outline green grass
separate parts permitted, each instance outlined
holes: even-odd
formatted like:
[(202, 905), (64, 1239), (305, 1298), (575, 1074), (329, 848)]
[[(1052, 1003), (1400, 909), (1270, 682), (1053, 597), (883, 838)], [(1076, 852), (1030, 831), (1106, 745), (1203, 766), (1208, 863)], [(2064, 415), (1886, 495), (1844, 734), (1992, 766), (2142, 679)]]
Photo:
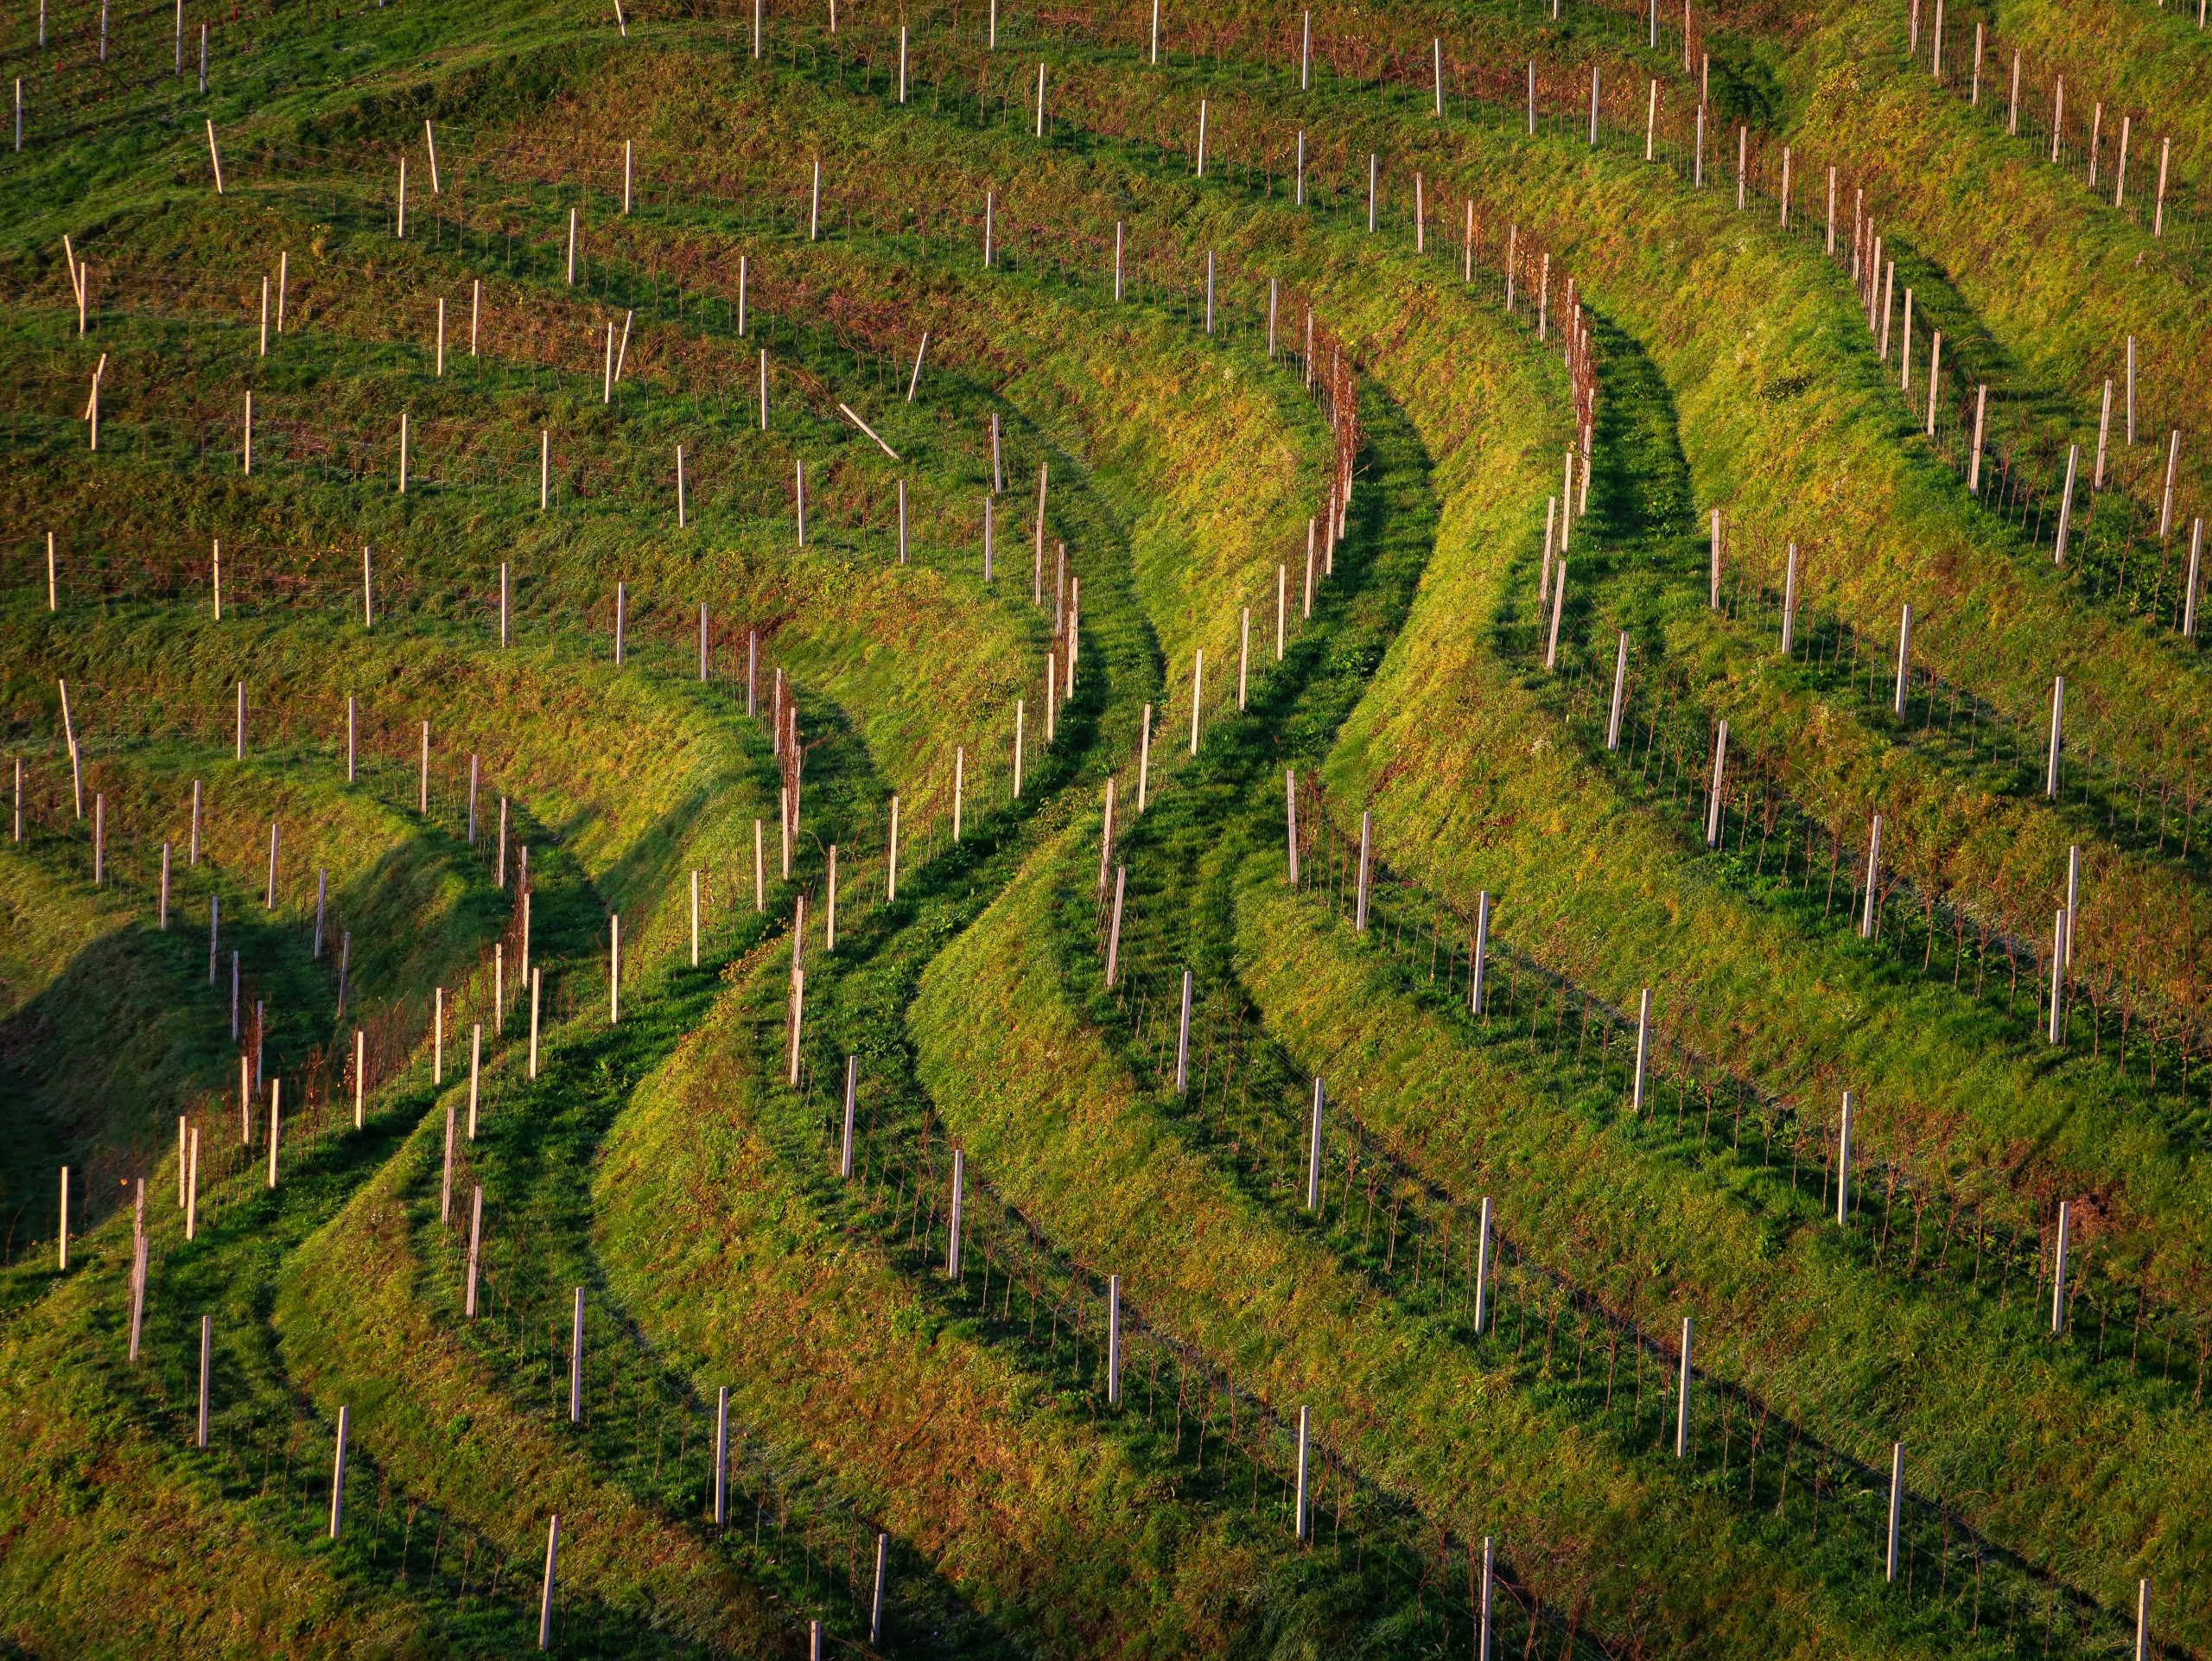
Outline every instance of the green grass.
[[(2140, 237), (1853, 32), (1875, 18), (1724, 21), (1720, 117), (1857, 157), (1957, 375), (2000, 378), (2026, 470), (1967, 498), (1948, 431), (1934, 445), (1865, 349), (1848, 281), (1790, 232), (1630, 156), (1626, 92), (1668, 60), (1616, 14), (1325, 19), (1316, 91), (1300, 95), (1281, 22), (1171, 18), (1167, 62), (1146, 67), (1140, 20), (917, 17), (906, 108), (886, 17), (747, 20), (542, 9), (238, 19), (219, 28), (216, 92), (167, 75), (167, 18), (119, 18), (105, 83), (78, 31), (48, 54), (1, 258), (10, 383), (0, 720), (30, 765), (30, 843), (0, 874), (14, 1263), (0, 1270), (1, 1435), (24, 1474), (1, 1511), (0, 1632), (25, 1649), (510, 1653), (531, 1647), (546, 1513), (568, 1518), (556, 1642), (569, 1652), (1459, 1654), (1473, 1642), (1472, 1562), (1500, 1546), (1498, 1639), (1526, 1653), (2106, 1653), (2147, 1574), (2162, 1642), (2199, 1643), (2201, 683), (2144, 563), (2140, 456), (2077, 528), (2078, 569), (2054, 574), (2046, 525), (2017, 493), (2077, 425), (2077, 381), (2115, 328), (2180, 339), (2178, 241), (2123, 286), (2094, 279)], [(1599, 376), (1593, 512), (1577, 524), (1561, 674), (1540, 667), (1535, 570), (1573, 425), (1554, 338), (1498, 303), (1507, 228), (1591, 306)], [(463, 1314), (461, 1234), (439, 1217), (444, 1126), (467, 1108), (464, 1033), (520, 948), (515, 892), (494, 885), (495, 804), (531, 850), (548, 1027), (531, 1079), (513, 987), (456, 1152), (486, 1200), (481, 1314)], [(281, 1187), (238, 1142), (226, 987), (207, 987), (213, 894), (272, 1011), (271, 1066), (286, 1082)], [(2007, 937), (2044, 933), (2067, 845), (2088, 856), (2069, 1048), (2041, 1042)], [(747, 717), (744, 661), (798, 703), (804, 821), (754, 906), (756, 831), (791, 778)], [(1914, 143), (1936, 143), (1950, 194), (1912, 196), (1841, 87), (1863, 72)], [(148, 1175), (155, 1247), (146, 1359), (124, 1361), (129, 1177)], [(1054, 551), (1082, 582), (1081, 671), (1044, 741)], [(1859, 942), (1843, 855), (1878, 807), (1895, 883), (1880, 939)], [(1098, 804), (1110, 778), (1128, 875), (1119, 985), (1103, 985)], [(68, 801), (55, 681), (107, 799), (106, 888)], [(1860, 1200), (1851, 1231), (1826, 1221), (1834, 1097), (1858, 1089)], [(2066, 799), (2040, 801), (2033, 755), (2054, 665), (2075, 684)], [(149, 926), (159, 845), (207, 785), (206, 857)], [(2073, 1332), (2040, 1332), (2050, 1210), (2074, 1200)], [(1886, 714), (1881, 644), (1904, 598), (1919, 610), (1916, 718)], [(1300, 618), (1306, 524), (1355, 479), (1348, 540)], [(1723, 849), (1708, 852), (1699, 775), (1707, 722), (1738, 747)], [(1501, 1206), (1491, 1322), (1477, 1332), (1462, 1262), (1484, 1195)], [(1700, 1323), (1692, 1459), (1671, 1458), (1674, 1321)], [(1903, 1587), (1879, 1579), (1885, 1442), (1909, 1450)], [(1631, 1009), (1657, 993), (1655, 1111), (1624, 1119)], [(1809, 554), (1794, 662), (1770, 651), (1780, 543)], [(308, 946), (315, 871), (354, 949), (346, 1003)], [(202, 1136), (198, 1239), (171, 1210), (170, 1119)], [(332, 1417), (353, 1415), (348, 1537), (323, 1539)], [(1464, 1015), (1465, 928), (1490, 892), (1493, 1009)], [(90, 1186), (67, 1275), (51, 1267), (52, 1166)], [(213, 1446), (189, 1448), (198, 1314), (218, 1330)], [(1289, 1537), (1296, 1409), (1316, 1416), (1311, 1543)], [(731, 1388), (733, 1515), (707, 1516), (715, 1393)], [(1645, 745), (1599, 736), (1617, 626)], [(1372, 929), (1342, 917), (1363, 810), (1378, 831)], [(1282, 771), (1305, 794), (1306, 892), (1281, 883)], [(806, 1021), (787, 1087), (786, 975), (805, 898)], [(1727, 606), (1705, 606), (1702, 512), (1730, 519)], [(1594, 59), (1622, 107), (1583, 143), (1568, 105)], [(255, 326), (264, 272), (290, 264), (287, 328), (264, 360)], [(848, 1054), (861, 1058), (860, 1171), (835, 1176)], [(587, 1289), (586, 1414), (568, 1422), (570, 1289)], [(1329, 1082), (1318, 1217), (1304, 1203), (1304, 1110)], [(965, 1155), (966, 1266), (946, 1276), (948, 1155)], [(2031, 297), (2007, 274), (2039, 220), (2065, 256)], [(1109, 1404), (1107, 1276), (1126, 1298), (1122, 1402)], [(1173, 1086), (1174, 1002), (1197, 994), (1191, 1090)], [(1428, 115), (1431, 35), (1452, 35), (1452, 107)], [(367, 1123), (353, 1130), (343, 1057), (370, 1034)], [(1032, 601), (1035, 483), (1050, 461), (1042, 605)], [(1517, 133), (1517, 73), (1544, 78), (1542, 135)], [(868, 1641), (879, 1530), (890, 1539), (887, 1624)], [(1307, 209), (1285, 200), (1296, 131), (1313, 139)], [(620, 1024), (607, 1019), (608, 913), (626, 943)], [(102, 352), (102, 449), (73, 418)], [(432, 990), (450, 1017), (441, 1083), (423, 1053)], [(91, 262), (84, 339), (58, 237)], [(1365, 233), (1364, 151), (1383, 158), (1380, 235)], [(264, 913), (264, 837), (285, 837), (280, 901)], [(348, 693), (361, 700), (364, 771), (344, 780)], [(240, 391), (257, 392), (257, 468), (237, 455)], [(231, 697), (249, 687), (250, 756), (229, 758)], [(207, 191), (202, 120), (221, 133), (229, 191)], [(1035, 66), (1052, 77), (1050, 137), (1030, 131)], [(392, 234), (397, 156), (410, 156), (409, 235)], [(227, 614), (211, 616), (207, 555), (224, 539)], [(423, 122), (435, 121), (444, 189), (425, 194)], [(358, 555), (375, 550), (378, 616), (365, 631)], [(1152, 716), (1148, 811), (1135, 811), (1143, 712)], [(480, 841), (463, 820), (467, 763), (482, 761)], [(416, 804), (419, 723), (434, 732), (427, 813)], [(706, 934), (690, 965), (689, 887), (703, 879)], [(45, 610), (44, 530), (56, 528), (58, 614)]]

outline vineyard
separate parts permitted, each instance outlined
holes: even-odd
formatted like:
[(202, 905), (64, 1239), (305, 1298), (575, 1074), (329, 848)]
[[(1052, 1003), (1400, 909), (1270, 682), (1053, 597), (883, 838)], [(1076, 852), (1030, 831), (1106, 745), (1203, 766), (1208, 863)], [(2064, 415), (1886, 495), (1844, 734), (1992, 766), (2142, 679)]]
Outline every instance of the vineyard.
[(1382, 8), (1142, 0), (527, 0), (514, 5), (22, 0), (9, 10), (0, 406), (0, 1654), (1403, 1658), (2212, 1658), (2212, 840), (2211, 510), (2212, 35), (2202, 0), (1403, 0)]

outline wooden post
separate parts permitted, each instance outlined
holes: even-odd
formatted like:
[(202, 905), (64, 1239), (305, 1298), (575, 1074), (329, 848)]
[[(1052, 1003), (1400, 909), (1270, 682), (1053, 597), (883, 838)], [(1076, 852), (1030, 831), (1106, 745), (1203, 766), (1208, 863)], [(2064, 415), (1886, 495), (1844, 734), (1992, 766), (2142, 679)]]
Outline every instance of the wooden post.
[(857, 1055), (849, 1054), (846, 1064), (839, 1174), (842, 1179), (849, 1181), (855, 1173), (858, 1061)]
[(2055, 676), (2052, 696), (2046, 780), (2046, 799), (2056, 800), (2058, 794), (2063, 735), (2065, 677)]
[(1861, 939), (1872, 940), (1878, 937), (1881, 909), (1880, 896), (1883, 815), (1877, 811), (1872, 818), (1867, 860), (1867, 875), (1860, 929)]
[(1237, 681), (1237, 706), (1240, 713), (1248, 708), (1247, 691), (1251, 613), (1249, 606), (1242, 609), (1239, 661)]
[(1838, 1179), (1836, 1212), (1836, 1221), (1840, 1228), (1847, 1226), (1849, 1219), (1853, 1123), (1855, 1107), (1855, 1092), (1847, 1090), (1843, 1092), (1839, 1126), (1837, 1162)]
[(2162, 544), (2170, 537), (2172, 524), (2181, 436), (2180, 428), (2177, 427), (2171, 430), (2168, 458), (2165, 471), (2159, 524), (2159, 538)]
[(353, 1089), (354, 1129), (362, 1129), (365, 1119), (365, 1029), (357, 1028), (354, 1034), (353, 1073)]
[(1308, 1136), (1308, 1167), (1306, 1191), (1306, 1210), (1319, 1212), (1321, 1201), (1320, 1187), (1323, 1123), (1325, 1104), (1325, 1082), (1317, 1075), (1313, 1082)]
[(474, 1142), (476, 1138), (480, 1095), (483, 1027), (480, 1021), (472, 1026), (468, 1098), (467, 1140)]
[(1904, 1495), (1904, 1459), (1901, 1441), (1893, 1443), (1887, 1519), (1885, 1561), (1885, 1580), (1894, 1584), (1898, 1575), (1901, 1516)]
[[(560, 1534), (560, 1516), (556, 1512), (550, 1519), (544, 1570), (542, 1586), (537, 1648), (542, 1651), (552, 1647), (552, 1627)], [(582, 1290), (580, 1287), (577, 1291), (579, 1312), (581, 1308)], [(579, 1333), (581, 1330), (581, 1316), (579, 1313)]]
[(2113, 380), (2107, 377), (2103, 383), (2096, 451), (2092, 479), (2092, 489), (2103, 489), (2113, 398)]
[(1983, 382), (1977, 386), (1973, 447), (1969, 457), (1967, 486), (1970, 494), (1978, 495), (1985, 434), (1987, 385)]
[(2067, 1262), (2070, 1220), (2070, 1202), (2062, 1200), (2059, 1206), (2055, 1252), (2050, 1329), (2054, 1336), (2063, 1335), (2067, 1323)]
[(213, 1352), (212, 1315), (204, 1314), (201, 1320), (195, 1447), (204, 1451), (209, 1445), (210, 1391)]
[(1632, 1112), (1639, 1117), (1643, 1111), (1649, 1055), (1651, 1005), (1651, 990), (1647, 985), (1641, 990), (1632, 1089)]
[(1489, 1316), (1489, 1293), (1491, 1271), (1493, 1212), (1491, 1196), (1484, 1195), (1480, 1202), (1476, 1253), (1475, 1298), (1473, 1324), (1475, 1333), (1478, 1337), (1487, 1329)]
[(1193, 996), (1193, 973), (1187, 968), (1183, 971), (1176, 1050), (1174, 1091), (1179, 1096), (1187, 1094), (1188, 1065)]
[(1117, 865), (1116, 869), (1114, 895), (1108, 946), (1105, 982), (1107, 988), (1111, 990), (1116, 984), (1118, 975), (1118, 951), (1121, 934), (1126, 883), (1126, 865)]
[(1693, 1355), (1694, 1326), (1693, 1317), (1685, 1314), (1682, 1323), (1679, 1369), (1675, 1457), (1684, 1461), (1689, 1456), (1690, 1393), (1693, 1377)]
[(2069, 446), (2069, 455), (2054, 552), (2054, 563), (2062, 566), (2065, 564), (2076, 478), (2080, 445), (2076, 443)]
[(1137, 809), (1140, 816), (1147, 811), (1148, 801), (1148, 779), (1149, 753), (1153, 712), (1153, 705), (1147, 702), (1143, 707), (1141, 718)]
[(1706, 841), (1708, 847), (1718, 847), (1719, 841), (1728, 734), (1728, 722), (1724, 718), (1718, 724), (1706, 830)]
[(1902, 607), (1893, 698), (1893, 716), (1900, 721), (1904, 720), (1910, 688), (1910, 652), (1913, 617), (1912, 606), (1907, 602)]
[(130, 1301), (128, 1359), (133, 1366), (138, 1362), (143, 1331), (143, 1321), (148, 1266), (148, 1238), (144, 1226), (145, 1183), (143, 1176), (136, 1181), (133, 1225), (133, 1261), (130, 1282)]
[(1481, 1576), (1478, 1606), (1478, 1631), (1476, 1661), (1491, 1661), (1492, 1600), (1495, 1579), (1494, 1537), (1485, 1535), (1482, 1543)]
[(1567, 562), (1563, 553), (1558, 563), (1552, 600), (1551, 615), (1548, 636), (1545, 663), (1548, 671), (1556, 671), (1559, 640), (1563, 615), (1564, 598), (1567, 584)]
[(956, 1148), (953, 1153), (950, 1198), (948, 1223), (947, 1278), (957, 1283), (962, 1279), (962, 1227), (963, 1211), (965, 1158), (964, 1150)]
[(328, 1525), (328, 1538), (334, 1542), (340, 1537), (344, 1511), (346, 1461), (350, 1429), (350, 1406), (342, 1404), (339, 1408), (334, 1450), (333, 1483)]
[(186, 1213), (186, 1238), (188, 1242), (196, 1238), (197, 1180), (198, 1156), (200, 1136), (199, 1126), (194, 1126), (190, 1130), (186, 1167), (187, 1176)]
[(610, 953), (609, 994), (610, 1026), (619, 1025), (620, 1008), (620, 919), (619, 913), (610, 914)]
[(2063, 907), (2056, 912), (2054, 930), (2054, 945), (2050, 990), (2050, 999), (2047, 1041), (2056, 1047), (2064, 1043), (2064, 983), (2067, 954), (2068, 913)]
[(1925, 430), (1925, 436), (1932, 440), (1936, 435), (1942, 340), (1942, 332), (1937, 328), (1932, 334), (1929, 373), (1929, 383)]
[(1607, 730), (1607, 748), (1609, 752), (1618, 751), (1624, 710), (1625, 678), (1628, 659), (1629, 634), (1624, 628), (1618, 636), (1616, 665)]
[(880, 1643), (885, 1599), (887, 1588), (887, 1562), (888, 1534), (879, 1531), (876, 1538), (874, 1575), (870, 1607), (869, 1641), (872, 1645)]
[(1479, 1016), (1485, 1013), (1485, 980), (1486, 954), (1491, 904), (1490, 893), (1484, 889), (1478, 894), (1474, 943), (1471, 969), (1470, 1009), (1472, 1015)]
[(478, 1288), (480, 1261), (481, 1221), (483, 1191), (480, 1183), (473, 1186), (466, 1272), (465, 1301), (464, 1314), (467, 1319), (474, 1320), (478, 1313)]
[(1355, 906), (1355, 930), (1364, 934), (1369, 926), (1372, 861), (1372, 811), (1363, 811), (1356, 882)]
[(793, 970), (789, 1000), (790, 1014), (787, 1084), (792, 1091), (799, 1088), (802, 1060), (801, 1041), (803, 1032), (805, 971), (802, 968)]
[(542, 990), (542, 966), (531, 966), (529, 971), (530, 991), (530, 1014), (528, 1076), (533, 1081), (538, 1077), (540, 1020)]
[(2185, 640), (2196, 640), (2197, 633), (2197, 608), (2201, 582), (2201, 569), (2204, 535), (2204, 520), (2201, 515), (2192, 522), (2190, 546), (2183, 604), (2182, 634)]
[(1303, 1543), (1308, 1537), (1310, 1409), (1303, 1404), (1299, 1409), (1296, 1438), (1295, 1492), (1294, 1525), (1294, 1538)]
[(1286, 770), (1287, 867), (1289, 885), (1295, 890), (1300, 885), (1299, 837), (1297, 808), (1297, 795), (1294, 770)]

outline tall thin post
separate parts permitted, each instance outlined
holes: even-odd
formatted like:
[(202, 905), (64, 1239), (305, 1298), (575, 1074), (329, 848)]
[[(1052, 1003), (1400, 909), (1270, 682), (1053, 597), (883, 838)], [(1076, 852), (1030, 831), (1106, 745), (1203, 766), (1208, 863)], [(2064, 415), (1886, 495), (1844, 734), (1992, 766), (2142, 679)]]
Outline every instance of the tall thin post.
[(1887, 1521), (1885, 1559), (1885, 1581), (1894, 1583), (1897, 1578), (1899, 1563), (1900, 1531), (1904, 1491), (1904, 1465), (1902, 1442), (1893, 1442)]
[(1179, 1096), (1187, 1094), (1189, 1053), (1194, 984), (1192, 971), (1185, 968), (1182, 977), (1176, 1056), (1174, 1090)]
[(1852, 1161), (1852, 1135), (1855, 1105), (1855, 1092), (1847, 1090), (1843, 1092), (1838, 1134), (1836, 1219), (1839, 1227), (1847, 1226), (1849, 1219)]
[(1487, 1329), (1489, 1311), (1488, 1303), (1491, 1269), (1493, 1216), (1491, 1198), (1486, 1195), (1481, 1199), (1476, 1251), (1475, 1298), (1473, 1317), (1474, 1330), (1478, 1336)]
[(1317, 1076), (1313, 1082), (1308, 1140), (1309, 1158), (1306, 1196), (1306, 1208), (1310, 1212), (1319, 1211), (1323, 1121), (1325, 1105), (1325, 1090), (1323, 1079)]
[(550, 1650), (552, 1644), (552, 1624), (557, 1572), (557, 1563), (560, 1532), (560, 1516), (556, 1512), (550, 1517), (542, 1588), (537, 1646), (540, 1651)]
[(1679, 1370), (1675, 1455), (1678, 1460), (1687, 1459), (1689, 1447), (1690, 1393), (1693, 1372), (1694, 1318), (1686, 1314), (1682, 1321)]

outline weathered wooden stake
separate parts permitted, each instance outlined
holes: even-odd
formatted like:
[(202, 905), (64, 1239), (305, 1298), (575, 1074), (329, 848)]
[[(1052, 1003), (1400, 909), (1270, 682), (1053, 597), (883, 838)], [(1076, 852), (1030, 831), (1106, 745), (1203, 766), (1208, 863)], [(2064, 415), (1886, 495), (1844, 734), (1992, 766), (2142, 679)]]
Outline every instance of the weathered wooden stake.
[(1878, 933), (1881, 908), (1881, 873), (1883, 815), (1878, 811), (1872, 817), (1867, 859), (1867, 875), (1860, 929), (1862, 939), (1873, 940)]
[(465, 1317), (473, 1321), (478, 1314), (478, 1289), (480, 1257), (483, 1190), (480, 1183), (473, 1186), (466, 1274), (465, 1301)]
[(1306, 1210), (1318, 1212), (1321, 1201), (1320, 1189), (1323, 1122), (1325, 1103), (1325, 1082), (1317, 1075), (1313, 1082), (1309, 1130), (1308, 1164), (1306, 1193)]
[(204, 1451), (209, 1445), (210, 1392), (213, 1353), (212, 1314), (203, 1314), (200, 1327), (200, 1338), (195, 1447)]
[(1187, 1095), (1188, 1064), (1193, 999), (1193, 972), (1187, 968), (1183, 971), (1176, 1053), (1174, 1087), (1177, 1095)]
[(2063, 735), (2065, 678), (2061, 674), (2054, 678), (2046, 780), (2046, 798), (2056, 800), (2058, 794)]
[(1474, 945), (1471, 969), (1470, 1013), (1478, 1016), (1485, 1013), (1485, 977), (1487, 946), (1491, 903), (1488, 890), (1478, 893)]
[(1847, 1090), (1843, 1094), (1839, 1125), (1837, 1162), (1838, 1175), (1836, 1219), (1839, 1227), (1848, 1226), (1850, 1205), (1850, 1181), (1852, 1167), (1852, 1133), (1855, 1106), (1855, 1092)]
[(1640, 1117), (1643, 1110), (1649, 1054), (1651, 1004), (1651, 990), (1647, 986), (1641, 990), (1632, 1090), (1632, 1112)]
[[(552, 1643), (552, 1625), (556, 1590), (560, 1531), (560, 1516), (556, 1512), (550, 1519), (544, 1571), (542, 1586), (537, 1648), (541, 1651), (550, 1650)], [(579, 1311), (581, 1308), (582, 1291), (580, 1287), (577, 1292)], [(581, 1317), (579, 1314), (579, 1333), (581, 1329)]]
[(1148, 784), (1149, 753), (1154, 706), (1148, 703), (1143, 706), (1141, 726), (1140, 759), (1137, 808), (1140, 816), (1146, 811), (1148, 803)]
[(964, 1150), (955, 1148), (953, 1154), (950, 1198), (948, 1225), (947, 1278), (957, 1283), (962, 1279), (962, 1257), (965, 1161)]
[(802, 968), (794, 970), (791, 985), (787, 1085), (795, 1091), (799, 1087), (802, 1060), (801, 1042), (803, 1032), (805, 971)]
[(467, 1136), (470, 1142), (476, 1140), (479, 1110), (483, 1027), (481, 1021), (472, 1024)]
[(1618, 636), (1616, 665), (1607, 730), (1607, 750), (1611, 753), (1618, 750), (1624, 710), (1625, 684), (1629, 643), (1628, 631), (1622, 629)]
[(148, 1265), (148, 1238), (144, 1225), (145, 1183), (143, 1176), (136, 1181), (133, 1225), (133, 1261), (130, 1281), (130, 1304), (128, 1359), (134, 1366), (139, 1359)]
[(1476, 1335), (1478, 1339), (1488, 1329), (1491, 1318), (1491, 1196), (1482, 1197), (1482, 1213), (1476, 1222)]
[(1373, 815), (1370, 810), (1363, 811), (1356, 884), (1355, 906), (1355, 928), (1357, 932), (1366, 932), (1369, 926), (1372, 871)]
[(1546, 669), (1554, 671), (1557, 666), (1559, 639), (1562, 622), (1568, 563), (1563, 552), (1557, 564), (1546, 652)]
[(364, 1029), (357, 1028), (354, 1034), (353, 1073), (353, 1089), (354, 1127), (358, 1130), (363, 1127), (365, 1117), (365, 1036)]
[(1885, 1561), (1885, 1580), (1892, 1583), (1897, 1580), (1899, 1568), (1900, 1531), (1904, 1495), (1904, 1457), (1901, 1441), (1893, 1444), (1887, 1521)]
[(2201, 582), (2201, 569), (2204, 535), (2204, 520), (2200, 515), (2193, 522), (2183, 608), (2182, 634), (2185, 640), (2196, 640), (2197, 633), (2197, 608)]
[(1117, 865), (1116, 869), (1113, 905), (1109, 926), (1105, 983), (1109, 990), (1116, 987), (1118, 977), (1118, 954), (1126, 887), (1126, 865)]
[(2054, 551), (2054, 563), (2062, 566), (2065, 565), (2076, 478), (2080, 445), (2075, 443), (2069, 446), (2069, 455)]
[(538, 1074), (540, 1020), (542, 989), (542, 966), (533, 966), (529, 970), (530, 990), (530, 1014), (528, 1078), (535, 1081)]
[(1690, 1394), (1693, 1378), (1694, 1318), (1685, 1314), (1682, 1323), (1679, 1368), (1675, 1455), (1679, 1461), (1688, 1458), (1690, 1412)]
[(1717, 847), (1719, 842), (1721, 817), (1724, 800), (1725, 773), (1729, 727), (1726, 719), (1718, 723), (1705, 838), (1708, 847)]
[(1302, 1404), (1299, 1410), (1296, 1439), (1295, 1496), (1294, 1522), (1294, 1538), (1302, 1542), (1308, 1538), (1310, 1422), (1310, 1408)]
[(344, 1512), (346, 1461), (350, 1428), (350, 1406), (342, 1404), (339, 1408), (334, 1448), (333, 1484), (328, 1524), (328, 1538), (334, 1542), (340, 1537)]

